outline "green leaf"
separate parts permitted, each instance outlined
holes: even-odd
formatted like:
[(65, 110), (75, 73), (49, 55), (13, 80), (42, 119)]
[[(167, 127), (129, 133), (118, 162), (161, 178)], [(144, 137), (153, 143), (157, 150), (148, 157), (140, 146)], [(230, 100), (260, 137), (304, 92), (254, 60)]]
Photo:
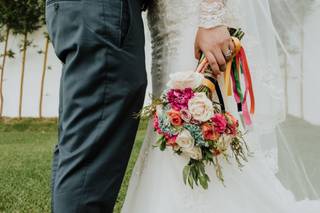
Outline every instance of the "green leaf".
[(188, 165), (184, 167), (183, 172), (183, 179), (185, 184), (187, 184), (187, 180), (189, 176), (191, 167)]
[(210, 179), (208, 175), (206, 173), (204, 176), (208, 181), (209, 183), (210, 181)]
[(157, 140), (155, 144), (155, 146), (159, 146), (159, 148), (163, 140), (164, 136), (160, 136)]
[(195, 164), (192, 168), (191, 166), (191, 174), (194, 181), (197, 186), (198, 186), (198, 182), (199, 170), (197, 170), (197, 166)]
[(199, 176), (199, 180), (201, 185), (204, 189), (208, 189), (208, 178), (207, 180), (205, 176)]
[(166, 141), (165, 137), (162, 137), (158, 140), (160, 140), (160, 150), (163, 151), (166, 149)]
[(199, 169), (202, 174), (202, 175), (206, 174), (205, 170), (205, 166), (202, 162), (199, 166)]
[(193, 183), (194, 181), (192, 175), (189, 174), (188, 178), (188, 182), (191, 188), (193, 189)]

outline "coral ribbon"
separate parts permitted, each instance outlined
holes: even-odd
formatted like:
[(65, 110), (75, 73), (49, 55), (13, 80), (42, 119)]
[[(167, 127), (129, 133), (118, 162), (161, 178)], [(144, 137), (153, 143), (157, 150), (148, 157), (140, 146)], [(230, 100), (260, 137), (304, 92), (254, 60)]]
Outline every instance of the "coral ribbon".
[[(225, 74), (225, 90), (228, 96), (232, 96), (232, 86), (233, 84), (233, 94), (238, 106), (238, 111), (243, 113), (244, 120), (246, 125), (251, 125), (252, 123), (250, 116), (251, 112), (252, 115), (255, 111), (255, 101), (253, 89), (252, 85), (252, 81), (248, 64), (246, 55), (244, 50), (239, 39), (234, 37), (232, 37), (235, 46), (235, 50), (233, 55), (233, 59), (227, 63), (227, 68)], [(242, 72), (244, 77), (245, 91), (242, 95), (240, 76)], [(250, 109), (250, 113), (247, 106), (247, 98), (249, 92), (251, 104)], [(231, 84), (232, 81), (232, 85)]]
[[(237, 102), (238, 110), (240, 113), (241, 111), (246, 125), (251, 125), (252, 122), (250, 117), (250, 113), (254, 115), (255, 109), (255, 99), (253, 89), (251, 76), (246, 55), (244, 50), (239, 39), (235, 37), (232, 37), (235, 47), (234, 54), (233, 52), (232, 59), (227, 63), (226, 70), (224, 77), (225, 91), (228, 96), (232, 96), (232, 91), (236, 102)], [(220, 97), (218, 98), (223, 100), (220, 89), (218, 83), (215, 79), (207, 79), (203, 83), (213, 92), (215, 89)], [(203, 73), (208, 66), (208, 60), (202, 55), (197, 68), (196, 72)], [(244, 80), (245, 89), (244, 93), (242, 92), (240, 75), (243, 74)], [(249, 112), (247, 102), (247, 97), (249, 93), (251, 103)]]

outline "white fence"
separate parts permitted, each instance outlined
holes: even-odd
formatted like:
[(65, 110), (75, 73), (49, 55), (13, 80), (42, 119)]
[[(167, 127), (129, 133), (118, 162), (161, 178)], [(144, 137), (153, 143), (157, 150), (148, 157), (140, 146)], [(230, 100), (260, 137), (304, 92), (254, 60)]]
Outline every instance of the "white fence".
[[(44, 55), (37, 52), (44, 49), (45, 43), (45, 39), (43, 29), (29, 36), (29, 40), (33, 42), (27, 51), (26, 65), (23, 91), (22, 110), (22, 117), (39, 117), (39, 112), (40, 92), (42, 72), (43, 62)], [(4, 71), (3, 92), (4, 99), (3, 106), (3, 116), (8, 117), (19, 117), (19, 105), (20, 83), (22, 56), (19, 45), (22, 37), (18, 36), (10, 35), (8, 45), (8, 49), (12, 49), (15, 53), (15, 58), (7, 58), (7, 60)], [(44, 87), (42, 113), (42, 117), (58, 117), (58, 112), (59, 82), (61, 74), (61, 68), (62, 66), (55, 54), (52, 46), (50, 42), (49, 49), (48, 60)], [(148, 70), (150, 70), (149, 66), (150, 62), (150, 43), (151, 42), (146, 42), (146, 61)], [(4, 43), (0, 43), (0, 52), (3, 51)], [(149, 41), (149, 34), (146, 30), (146, 39)], [(150, 85), (149, 85), (147, 94), (150, 90)]]
[[(290, 67), (295, 74), (287, 79), (288, 91), (288, 113), (305, 119), (315, 124), (320, 124), (320, 116), (314, 116), (319, 115), (320, 101), (320, 97), (315, 97), (320, 89), (320, 84), (317, 82), (320, 77), (320, 72), (315, 72), (314, 69), (319, 69), (318, 55), (319, 45), (317, 42), (320, 32), (319, 26), (317, 22), (320, 16), (320, 10), (315, 10), (305, 18), (302, 52), (296, 56), (295, 60), (301, 61), (301, 67)], [(32, 47), (28, 48), (26, 64), (22, 113), (22, 117), (38, 117), (40, 94), (41, 73), (43, 64), (43, 55), (38, 53), (38, 51), (44, 49), (45, 40), (41, 30), (30, 36), (30, 37), (36, 47)], [(16, 52), (15, 59), (8, 59), (6, 64), (3, 84), (4, 102), (3, 116), (12, 117), (17, 117), (19, 113), (19, 98), (20, 80), (21, 58), (22, 54), (19, 51), (19, 42), (23, 38), (11, 35), (9, 41), (9, 48)], [(55, 54), (50, 43), (48, 59), (48, 66), (52, 69), (47, 69), (44, 91), (43, 104), (43, 117), (56, 117), (58, 114), (58, 101), (59, 81), (61, 73), (61, 65)], [(150, 53), (151, 53), (149, 33), (146, 26), (146, 56), (147, 70), (150, 71)], [(147, 94), (150, 92), (151, 82), (149, 74), (149, 85)], [(0, 45), (0, 51), (3, 51), (3, 42)]]

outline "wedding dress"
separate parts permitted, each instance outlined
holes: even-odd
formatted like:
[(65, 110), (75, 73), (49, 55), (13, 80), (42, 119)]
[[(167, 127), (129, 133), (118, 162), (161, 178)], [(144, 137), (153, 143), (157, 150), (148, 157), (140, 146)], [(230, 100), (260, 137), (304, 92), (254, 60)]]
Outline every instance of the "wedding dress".
[[(271, 168), (261, 147), (261, 134), (268, 130), (273, 131), (277, 123), (283, 120), (282, 109), (281, 93), (278, 89), (281, 82), (278, 71), (275, 67), (280, 66), (277, 58), (275, 41), (269, 38), (268, 35), (259, 33), (255, 26), (263, 23), (254, 16), (255, 12), (253, 8), (248, 7), (247, 1), (233, 0), (226, 1), (220, 0), (156, 0), (151, 6), (148, 13), (148, 19), (152, 40), (152, 77), (153, 95), (160, 96), (168, 80), (169, 73), (194, 70), (198, 62), (194, 58), (194, 40), (198, 26), (207, 28), (221, 25), (225, 25), (237, 27), (241, 26), (246, 33), (243, 43), (247, 51), (254, 81), (257, 85), (255, 89), (257, 98), (257, 113), (254, 119), (255, 125), (246, 138), (253, 155), (241, 170), (235, 164), (224, 162), (222, 164), (225, 181), (225, 186), (219, 182), (215, 175), (213, 166), (208, 165), (206, 169), (211, 179), (207, 190), (200, 188), (192, 189), (184, 184), (182, 178), (183, 167), (188, 163), (188, 159), (176, 155), (169, 149), (163, 152), (153, 148), (157, 136), (153, 129), (151, 121), (148, 127), (145, 140), (131, 178), (125, 202), (122, 209), (122, 213), (207, 213), (211, 212), (228, 213), (265, 213), (320, 212), (319, 204), (307, 202), (296, 202), (293, 194), (282, 185)], [(234, 101), (228, 98), (228, 110), (236, 114), (236, 107)], [(262, 51), (260, 44), (261, 40), (269, 51)]]

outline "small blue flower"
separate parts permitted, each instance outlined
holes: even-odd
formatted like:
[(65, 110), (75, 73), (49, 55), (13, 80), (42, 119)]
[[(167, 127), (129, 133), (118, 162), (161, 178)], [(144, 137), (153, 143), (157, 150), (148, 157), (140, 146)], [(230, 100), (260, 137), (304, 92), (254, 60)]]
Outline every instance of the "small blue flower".
[(187, 129), (195, 140), (196, 145), (201, 146), (207, 147), (210, 145), (204, 140), (201, 129), (199, 126), (191, 124), (186, 124), (185, 123), (184, 128)]

